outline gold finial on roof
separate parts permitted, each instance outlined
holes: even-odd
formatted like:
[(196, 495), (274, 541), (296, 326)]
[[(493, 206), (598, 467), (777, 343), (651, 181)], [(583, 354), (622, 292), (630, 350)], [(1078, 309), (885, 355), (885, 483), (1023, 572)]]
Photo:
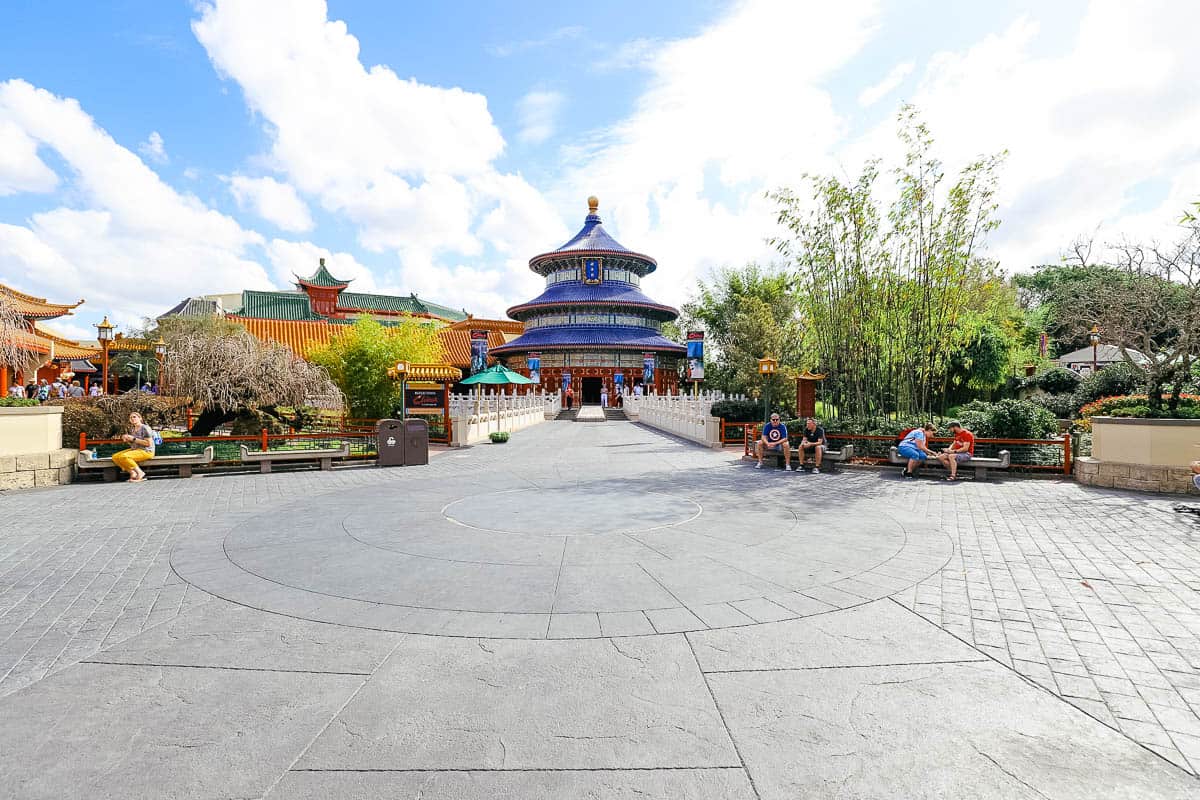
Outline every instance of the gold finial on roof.
[(589, 196), (587, 200), (590, 214), (594, 214), (598, 211), (599, 199), (593, 195)]

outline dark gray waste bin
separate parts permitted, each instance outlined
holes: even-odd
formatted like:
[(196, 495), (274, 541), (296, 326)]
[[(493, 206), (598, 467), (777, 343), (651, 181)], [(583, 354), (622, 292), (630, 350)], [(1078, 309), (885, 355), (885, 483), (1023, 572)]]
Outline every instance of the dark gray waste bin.
[(403, 422), (404, 433), (403, 437), (404, 443), (403, 461), (404, 465), (425, 465), (429, 463), (429, 431), (427, 422), (419, 419), (408, 419)]
[(404, 453), (404, 424), (401, 420), (393, 419), (383, 419), (378, 421), (376, 429), (378, 458), (377, 459), (377, 466), (405, 466)]

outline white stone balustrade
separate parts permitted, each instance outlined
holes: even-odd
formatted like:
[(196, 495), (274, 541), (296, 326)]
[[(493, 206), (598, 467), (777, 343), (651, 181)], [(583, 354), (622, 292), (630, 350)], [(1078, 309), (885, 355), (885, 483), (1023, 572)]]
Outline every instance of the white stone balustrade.
[(626, 415), (631, 419), (651, 427), (715, 448), (722, 447), (720, 435), (720, 419), (710, 415), (713, 403), (726, 398), (721, 392), (703, 392), (696, 394), (635, 396), (627, 394), (624, 399)]
[(526, 394), (516, 394), (500, 392), (485, 392), (478, 395), (472, 394), (452, 395), (450, 401), (450, 415), (452, 419), (452, 435), (451, 446), (462, 446), (476, 443), (486, 440), (490, 433), (501, 431), (514, 432), (545, 421), (557, 414), (558, 397), (541, 392)]

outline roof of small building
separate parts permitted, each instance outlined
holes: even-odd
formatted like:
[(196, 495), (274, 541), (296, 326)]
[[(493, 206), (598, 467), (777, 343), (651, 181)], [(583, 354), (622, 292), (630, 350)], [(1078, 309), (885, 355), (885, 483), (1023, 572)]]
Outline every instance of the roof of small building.
[(190, 317), (202, 317), (218, 315), (225, 311), (218, 301), (201, 297), (188, 297), (170, 309), (159, 316), (159, 318), (175, 316)]
[[(1095, 349), (1095, 361), (1100, 362), (1110, 363), (1124, 360), (1119, 347), (1111, 344), (1100, 344)], [(1091, 362), (1093, 358), (1093, 349), (1090, 345), (1058, 357), (1055, 361), (1061, 364)], [(1145, 363), (1150, 360), (1139, 351), (1131, 348), (1125, 348), (1136, 363)]]
[(314, 321), (324, 319), (312, 310), (310, 300), (307, 294), (297, 291), (276, 291), (244, 290), (242, 294), (243, 300), (238, 316), (266, 319), (297, 321)]
[(641, 350), (679, 354), (686, 354), (686, 346), (671, 341), (651, 329), (614, 326), (571, 325), (567, 326), (551, 326), (529, 330), (515, 340), (491, 350), (498, 354), (581, 347), (623, 350)]
[(35, 323), (35, 330), (38, 335), (54, 343), (53, 351), (55, 359), (85, 359), (99, 355), (102, 351), (100, 346), (87, 345), (60, 335)]
[[(442, 359), (445, 363), (465, 368), (471, 365), (471, 354), (470, 329), (451, 327), (441, 328), (437, 333), (443, 349)], [(494, 363), (491, 353), (506, 343), (505, 335), (497, 330), (489, 330), (487, 335), (489, 353), (488, 364)]]
[(508, 335), (520, 335), (525, 330), (522, 322), (509, 319), (494, 319), (478, 318), (468, 314), (466, 318), (450, 324), (447, 328), (466, 330), (495, 330)]
[(288, 320), (253, 318), (230, 316), (229, 319), (241, 325), (257, 338), (264, 341), (274, 341), (287, 347), (303, 358), (316, 347), (327, 344), (339, 328), (324, 319), (314, 320)]

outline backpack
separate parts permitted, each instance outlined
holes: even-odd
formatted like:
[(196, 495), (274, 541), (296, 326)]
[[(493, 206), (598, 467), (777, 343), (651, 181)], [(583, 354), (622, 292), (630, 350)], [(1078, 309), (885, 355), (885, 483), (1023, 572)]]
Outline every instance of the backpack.
[(37, 394), (37, 399), (41, 401), (46, 401), (49, 397), (49, 386), (44, 384), (39, 386)]

